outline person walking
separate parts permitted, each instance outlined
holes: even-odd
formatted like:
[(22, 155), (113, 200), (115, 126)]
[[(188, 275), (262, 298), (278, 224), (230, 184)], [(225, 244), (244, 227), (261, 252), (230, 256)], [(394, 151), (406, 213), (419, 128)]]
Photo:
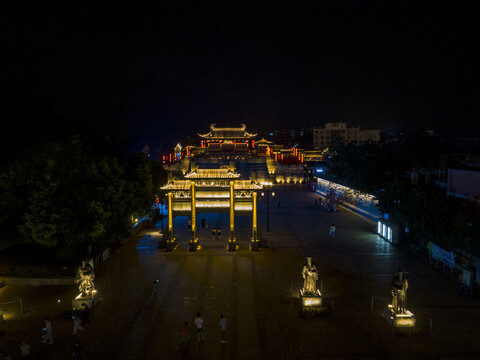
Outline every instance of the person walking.
[(45, 327), (44, 325), (43, 331), (45, 332), (42, 337), (42, 343), (46, 343), (48, 345), (54, 344), (53, 343), (52, 324), (49, 318), (50, 317), (46, 317), (44, 321)]
[(335, 226), (336, 225), (332, 224), (330, 226), (330, 236), (332, 236), (332, 238), (335, 234)]
[(75, 335), (77, 334), (77, 330), (84, 330), (84, 328), (81, 324), (81, 319), (77, 316), (79, 315), (73, 315), (72, 318), (73, 318), (74, 326), (73, 331), (73, 335)]
[(186, 320), (182, 328), (182, 344), (186, 344), (190, 339), (189, 332), (189, 324)]
[(12, 360), (12, 358), (5, 352), (0, 352), (0, 359), (3, 360)]
[(20, 344), (21, 359), (26, 360), (27, 360), (31, 359), (30, 350), (30, 345), (24, 340), (23, 339), (21, 346)]
[(159, 286), (159, 280), (153, 280), (152, 287), (153, 292), (155, 297), (156, 297), (158, 292)]
[(205, 218), (202, 218), (201, 222), (202, 224), (202, 228), (205, 228), (206, 220)]
[(197, 313), (197, 316), (194, 322), (197, 328), (197, 340), (200, 341), (205, 341), (205, 336), (203, 328), (203, 320), (200, 315), (200, 313)]
[(220, 317), (219, 328), (220, 326), (221, 336), (222, 338), (221, 343), (224, 344), (226, 343), (225, 337), (226, 329), (226, 325), (227, 319), (224, 318), (223, 314), (221, 314)]
[(212, 229), (212, 240), (215, 240), (216, 232), (216, 230), (214, 226)]
[(87, 321), (89, 326), (90, 324), (91, 326), (90, 316), (89, 318), (90, 313), (88, 305), (86, 303), (82, 303), (83, 309), (82, 313), (83, 321), (83, 325), (86, 325)]
[(217, 229), (217, 235), (219, 240), (221, 240), (221, 229), (219, 229), (221, 228)]
[(82, 349), (81, 345), (79, 341), (76, 341), (73, 348), (72, 356), (72, 360), (81, 360), (82, 353)]

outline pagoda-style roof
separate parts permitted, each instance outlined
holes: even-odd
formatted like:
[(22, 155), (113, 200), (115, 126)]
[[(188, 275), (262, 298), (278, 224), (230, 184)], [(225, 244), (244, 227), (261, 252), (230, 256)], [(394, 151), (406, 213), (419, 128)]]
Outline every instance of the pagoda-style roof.
[(270, 141), (269, 141), (264, 138), (263, 138), (260, 140), (256, 141), (257, 146), (258, 145), (263, 145), (261, 144), (269, 145), (274, 143)]
[[(172, 180), (160, 189), (167, 190), (179, 190), (181, 191), (190, 190), (191, 188), (192, 181), (188, 180)], [(234, 180), (234, 190), (257, 190), (263, 188), (262, 184), (256, 182), (251, 180)], [(224, 184), (208, 184), (208, 187), (216, 187), (220, 186), (220, 187), (224, 186), (228, 187), (228, 181)]]
[(238, 128), (219, 128), (214, 126), (217, 124), (212, 124), (210, 127), (210, 132), (206, 134), (198, 134), (201, 138), (215, 140), (232, 140), (251, 139), (258, 135), (256, 134), (251, 134), (245, 131), (246, 127), (245, 123), (240, 125), (242, 126)]
[(185, 178), (192, 179), (235, 179), (240, 177), (240, 174), (235, 173), (230, 169), (196, 169), (191, 172), (185, 175)]
[(234, 189), (237, 190), (251, 189), (250, 190), (262, 189), (263, 187), (262, 185), (251, 180), (236, 180), (234, 184)]
[(191, 181), (187, 180), (173, 180), (164, 186), (160, 188), (162, 189), (165, 190), (186, 190), (190, 189), (191, 185)]

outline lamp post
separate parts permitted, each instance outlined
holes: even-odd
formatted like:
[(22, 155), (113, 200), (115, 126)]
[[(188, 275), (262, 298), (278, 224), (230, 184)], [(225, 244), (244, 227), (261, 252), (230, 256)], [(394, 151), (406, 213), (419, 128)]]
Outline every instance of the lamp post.
[(163, 218), (164, 220), (163, 212), (164, 200), (162, 199), (161, 207), (161, 211), (162, 227), (162, 235), (164, 232), (164, 223)]
[[(267, 208), (267, 232), (269, 232), (269, 216), (270, 198), (270, 194), (271, 190), (270, 185), (265, 185), (266, 200)], [(275, 194), (275, 193), (276, 192), (272, 191), (272, 201)], [(262, 193), (262, 198), (264, 195), (264, 193)]]

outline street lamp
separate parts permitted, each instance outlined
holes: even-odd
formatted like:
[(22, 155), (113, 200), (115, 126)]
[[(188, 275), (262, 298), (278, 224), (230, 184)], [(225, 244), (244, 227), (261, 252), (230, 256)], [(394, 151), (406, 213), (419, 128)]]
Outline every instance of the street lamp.
[[(270, 185), (265, 185), (266, 198), (267, 210), (267, 232), (269, 232), (269, 216), (270, 198), (270, 192), (272, 192), (272, 202), (275, 195), (275, 192), (271, 189)], [(262, 191), (262, 196), (263, 198), (264, 194)]]
[(163, 209), (165, 205), (165, 201), (166, 200), (162, 199), (161, 206), (161, 210), (162, 226), (162, 235), (164, 232), (164, 218)]

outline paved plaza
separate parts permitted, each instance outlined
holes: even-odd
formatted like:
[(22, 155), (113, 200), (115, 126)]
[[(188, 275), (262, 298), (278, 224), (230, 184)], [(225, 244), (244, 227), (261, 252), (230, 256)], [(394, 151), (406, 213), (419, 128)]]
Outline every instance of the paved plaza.
[[(17, 355), (21, 338), (26, 338), (39, 358), (68, 359), (75, 339), (82, 341), (85, 359), (349, 359), (480, 358), (480, 305), (478, 300), (465, 297), (458, 293), (456, 284), (404, 249), (391, 245), (375, 235), (375, 224), (345, 210), (335, 213), (328, 213), (320, 207), (315, 208), (315, 194), (300, 185), (284, 185), (275, 192), (282, 206), (269, 209), (270, 233), (266, 233), (266, 211), (259, 200), (259, 236), (267, 241), (268, 247), (256, 253), (249, 252), (251, 217), (236, 217), (238, 252), (226, 252), (229, 219), (227, 214), (198, 214), (198, 226), (204, 217), (210, 229), (199, 229), (200, 250), (195, 253), (188, 252), (188, 217), (177, 217), (174, 223), (178, 246), (174, 252), (167, 253), (157, 249), (158, 229), (147, 229), (124, 245), (113, 257), (97, 283), (103, 299), (96, 309), (93, 324), (76, 336), (71, 336), (73, 324), (69, 318), (56, 316), (56, 297), (67, 299), (75, 292), (75, 287), (20, 287), (8, 286), (0, 290), (0, 302), (22, 295), (26, 300), (26, 315), (12, 317), (10, 327), (3, 323), (2, 347)], [(390, 282), (399, 267), (408, 269), (410, 286), (408, 292), (409, 308), (416, 314), (418, 326), (424, 333), (411, 337), (394, 335), (381, 313), (390, 295)], [(302, 284), (301, 271), (307, 256), (311, 256), (318, 268), (325, 301), (335, 311), (331, 317), (298, 318), (298, 291)], [(40, 346), (41, 320), (46, 314), (53, 318), (55, 343), (48, 349)], [(206, 342), (197, 342), (193, 321), (197, 312), (203, 316)], [(180, 346), (182, 325), (186, 320), (190, 323), (191, 339), (187, 345)], [(227, 319), (226, 344), (222, 344), (219, 323), (221, 312)], [(211, 227), (222, 228), (222, 239), (212, 240)], [(337, 225), (335, 237), (328, 236), (330, 223)], [(156, 295), (152, 288), (152, 281), (159, 279), (159, 289)], [(430, 336), (430, 318), (433, 325), (433, 332)], [(372, 311), (371, 296), (375, 296)]]

